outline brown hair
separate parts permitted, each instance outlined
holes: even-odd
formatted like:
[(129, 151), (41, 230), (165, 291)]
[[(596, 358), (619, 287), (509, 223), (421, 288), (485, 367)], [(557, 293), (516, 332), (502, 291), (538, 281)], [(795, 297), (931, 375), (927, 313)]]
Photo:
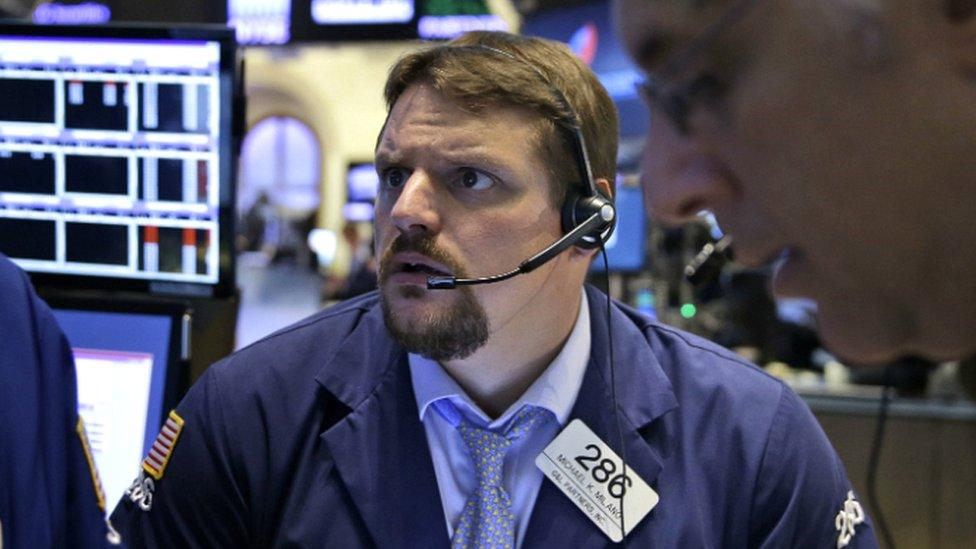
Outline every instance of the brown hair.
[[(580, 188), (583, 176), (576, 164), (571, 127), (579, 121), (585, 140), (594, 178), (607, 178), (612, 188), (615, 180), (618, 137), (618, 115), (614, 104), (591, 70), (564, 45), (555, 41), (500, 32), (471, 32), (442, 45), (406, 54), (391, 69), (384, 92), (389, 111), (409, 85), (424, 82), (456, 101), (469, 112), (480, 114), (486, 107), (502, 105), (529, 109), (539, 114), (539, 152), (549, 168), (551, 198), (556, 207), (564, 201), (569, 188)], [(489, 48), (500, 50), (515, 57), (492, 52)], [(565, 105), (560, 99), (559, 90), (569, 104)]]

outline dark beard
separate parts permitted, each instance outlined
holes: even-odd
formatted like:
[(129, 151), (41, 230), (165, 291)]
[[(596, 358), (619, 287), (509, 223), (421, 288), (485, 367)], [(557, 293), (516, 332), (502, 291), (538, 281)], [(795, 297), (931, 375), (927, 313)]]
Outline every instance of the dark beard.
[(469, 288), (463, 287), (453, 290), (439, 290), (456, 292), (458, 298), (446, 311), (410, 326), (404, 326), (404, 321), (391, 309), (387, 292), (398, 292), (401, 297), (415, 300), (424, 297), (429, 290), (413, 286), (391, 289), (387, 289), (386, 282), (391, 275), (390, 270), (393, 255), (400, 252), (411, 251), (420, 253), (448, 267), (458, 278), (467, 276), (455, 260), (434, 245), (433, 240), (423, 235), (415, 236), (400, 233), (383, 255), (379, 270), (380, 303), (386, 328), (395, 341), (411, 353), (418, 354), (431, 360), (443, 361), (467, 358), (487, 342), (489, 335), (489, 325), (486, 312)]

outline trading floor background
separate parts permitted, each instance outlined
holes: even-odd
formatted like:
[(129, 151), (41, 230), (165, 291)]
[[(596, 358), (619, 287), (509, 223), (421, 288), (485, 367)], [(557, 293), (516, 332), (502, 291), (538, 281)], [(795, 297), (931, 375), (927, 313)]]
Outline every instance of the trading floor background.
[[(161, 413), (211, 362), (338, 301), (375, 288), (377, 267), (372, 244), (373, 203), (378, 181), (372, 162), (376, 138), (387, 114), (381, 90), (389, 67), (406, 51), (474, 29), (506, 30), (564, 41), (591, 66), (616, 103), (621, 116), (618, 192), (619, 227), (609, 245), (611, 294), (644, 313), (727, 346), (792, 385), (812, 408), (844, 462), (858, 492), (868, 495), (868, 474), (886, 365), (853, 367), (823, 348), (815, 332), (815, 307), (802, 300), (773, 300), (766, 291), (770, 273), (730, 264), (697, 285), (687, 281), (683, 270), (704, 245), (718, 241), (723, 234), (709, 214), (681, 228), (667, 228), (646, 217), (638, 180), (638, 160), (650, 119), (633, 86), (640, 77), (616, 39), (606, 0), (294, 0), (40, 1), (0, 0), (0, 12), (19, 24), (97, 26), (112, 22), (233, 25), (241, 72), (215, 61), (208, 67), (165, 66), (155, 72), (91, 76), (89, 64), (57, 76), (52, 98), (63, 99), (65, 111), (41, 122), (23, 119), (15, 107), (0, 107), (0, 249), (32, 274), (40, 291), (54, 306), (76, 348), (96, 346), (125, 355), (76, 352), (78, 363), (106, 379), (125, 364), (170, 364), (174, 373), (147, 372), (131, 379), (144, 389), (145, 424), (125, 426), (149, 442), (162, 419)], [(976, 367), (905, 360), (892, 371), (893, 397), (877, 467), (876, 498), (865, 501), (873, 515), (880, 505), (895, 540), (903, 547), (976, 547)], [(134, 315), (158, 328), (159, 345), (118, 349), (88, 330), (87, 311), (105, 322), (129, 323)], [(94, 445), (109, 448), (112, 427), (98, 399), (79, 382), (83, 410), (96, 426)], [(24, 71), (3, 48), (20, 38), (0, 35), (0, 90), (23, 89)], [(144, 109), (106, 129), (85, 121), (85, 105), (118, 112), (136, 100)], [(50, 191), (14, 185), (12, 174), (46, 174), (50, 169)], [(114, 276), (122, 264), (131, 266), (141, 285), (87, 284)], [(136, 181), (164, 180), (170, 171), (184, 183), (141, 195)], [(117, 190), (96, 189), (82, 174), (92, 171), (117, 177)], [(170, 128), (163, 108), (169, 93), (183, 110)], [(111, 237), (121, 243), (107, 256), (92, 252), (92, 243)], [(107, 232), (100, 216), (127, 220), (126, 229)], [(239, 157), (220, 147), (239, 129)], [(244, 78), (235, 96), (221, 75)], [(60, 243), (81, 234), (89, 244), (76, 249)], [(603, 286), (602, 265), (598, 260), (590, 278)], [(39, 236), (21, 230), (51, 221)], [(218, 57), (220, 37), (214, 34), (209, 52)], [(215, 112), (239, 115), (239, 128)], [(23, 245), (35, 237), (44, 245)], [(213, 142), (201, 137), (210, 128)]]

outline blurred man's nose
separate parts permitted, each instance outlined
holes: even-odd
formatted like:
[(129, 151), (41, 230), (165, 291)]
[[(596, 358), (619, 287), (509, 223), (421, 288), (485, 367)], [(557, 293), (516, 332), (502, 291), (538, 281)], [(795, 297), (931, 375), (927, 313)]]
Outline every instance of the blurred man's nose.
[(666, 224), (679, 224), (693, 217), (702, 210), (714, 210), (730, 198), (733, 191), (727, 172), (708, 149), (706, 144), (695, 136), (683, 133), (663, 117), (654, 117), (642, 159), (642, 183), (648, 211), (652, 218)]
[(441, 226), (441, 220), (438, 210), (438, 204), (436, 183), (422, 170), (414, 170), (404, 184), (391, 210), (391, 219), (394, 225), (402, 232), (418, 231), (433, 234), (439, 233)]

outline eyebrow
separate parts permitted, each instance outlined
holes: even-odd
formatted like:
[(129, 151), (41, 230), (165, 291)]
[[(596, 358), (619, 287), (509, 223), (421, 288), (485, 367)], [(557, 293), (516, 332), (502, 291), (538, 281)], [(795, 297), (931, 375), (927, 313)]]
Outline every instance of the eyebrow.
[[(439, 151), (440, 159), (450, 165), (457, 166), (468, 166), (487, 170), (499, 176), (507, 176), (509, 167), (501, 158), (491, 155), (490, 151), (484, 152), (457, 152)], [(381, 146), (374, 155), (374, 164), (378, 167), (400, 165), (407, 161), (407, 155), (398, 150), (391, 150)]]
[(374, 154), (374, 164), (378, 166), (381, 165), (391, 165), (401, 163), (403, 159), (403, 155), (397, 151), (386, 148), (385, 149), (381, 143)]

